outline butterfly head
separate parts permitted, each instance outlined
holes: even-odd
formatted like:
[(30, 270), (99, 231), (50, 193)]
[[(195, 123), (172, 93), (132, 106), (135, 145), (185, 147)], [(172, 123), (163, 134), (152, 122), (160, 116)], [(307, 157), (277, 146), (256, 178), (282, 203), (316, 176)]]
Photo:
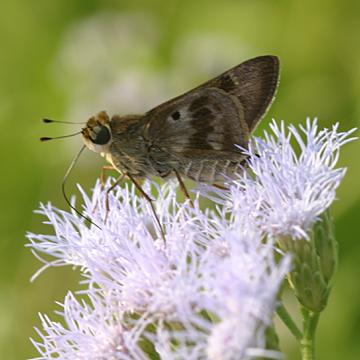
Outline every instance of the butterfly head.
[(103, 153), (109, 152), (109, 147), (111, 143), (112, 139), (110, 124), (110, 119), (108, 115), (104, 110), (96, 115), (91, 117), (86, 123), (86, 127), (82, 129), (81, 133), (83, 137), (84, 142), (87, 147), (94, 152)]

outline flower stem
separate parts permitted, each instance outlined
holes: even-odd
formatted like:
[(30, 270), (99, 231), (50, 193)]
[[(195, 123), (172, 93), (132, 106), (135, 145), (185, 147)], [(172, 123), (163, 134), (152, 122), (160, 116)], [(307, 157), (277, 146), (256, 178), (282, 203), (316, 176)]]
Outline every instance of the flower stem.
[(315, 335), (320, 313), (313, 312), (305, 308), (302, 308), (303, 320), (303, 334), (302, 338), (300, 342), (301, 350), (302, 360), (316, 360), (315, 351)]
[(290, 331), (297, 340), (300, 341), (303, 337), (303, 335), (298, 327), (295, 323), (291, 316), (282, 303), (277, 309), (277, 313), (280, 318)]

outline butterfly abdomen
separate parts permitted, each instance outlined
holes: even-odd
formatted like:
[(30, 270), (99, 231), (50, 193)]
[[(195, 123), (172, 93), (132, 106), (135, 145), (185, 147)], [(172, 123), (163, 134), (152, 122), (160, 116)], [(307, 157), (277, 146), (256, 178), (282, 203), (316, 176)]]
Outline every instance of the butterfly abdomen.
[(202, 182), (211, 183), (226, 180), (227, 177), (234, 178), (237, 172), (241, 170), (241, 161), (221, 160), (193, 160), (184, 165), (181, 169), (181, 174), (185, 177), (198, 182)]

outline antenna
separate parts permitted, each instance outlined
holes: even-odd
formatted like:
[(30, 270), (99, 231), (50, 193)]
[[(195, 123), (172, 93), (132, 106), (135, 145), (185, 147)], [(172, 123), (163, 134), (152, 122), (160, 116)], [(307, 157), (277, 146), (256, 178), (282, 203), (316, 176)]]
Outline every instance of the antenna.
[(86, 124), (86, 122), (73, 122), (61, 121), (45, 118), (44, 118), (41, 120), (45, 123), (54, 123), (71, 124)]
[(67, 138), (70, 137), (78, 135), (82, 133), (82, 131), (80, 131), (72, 134), (60, 136), (54, 137), (41, 137), (40, 140), (41, 141), (43, 142), (52, 140), (57, 139)]

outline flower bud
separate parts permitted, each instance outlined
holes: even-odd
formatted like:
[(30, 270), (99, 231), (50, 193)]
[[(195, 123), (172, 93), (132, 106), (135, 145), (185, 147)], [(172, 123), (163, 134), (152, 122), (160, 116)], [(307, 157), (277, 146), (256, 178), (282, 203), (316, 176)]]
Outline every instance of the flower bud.
[(331, 289), (331, 280), (336, 268), (337, 260), (337, 245), (334, 234), (333, 225), (329, 211), (329, 209), (323, 213), (310, 232), (308, 239), (294, 239), (288, 236), (279, 238), (279, 243), (282, 250), (291, 254), (293, 258), (293, 268), (288, 277), (290, 285), (294, 290), (296, 296), (301, 304), (306, 308), (314, 312), (321, 312), (326, 306), (329, 293)]

